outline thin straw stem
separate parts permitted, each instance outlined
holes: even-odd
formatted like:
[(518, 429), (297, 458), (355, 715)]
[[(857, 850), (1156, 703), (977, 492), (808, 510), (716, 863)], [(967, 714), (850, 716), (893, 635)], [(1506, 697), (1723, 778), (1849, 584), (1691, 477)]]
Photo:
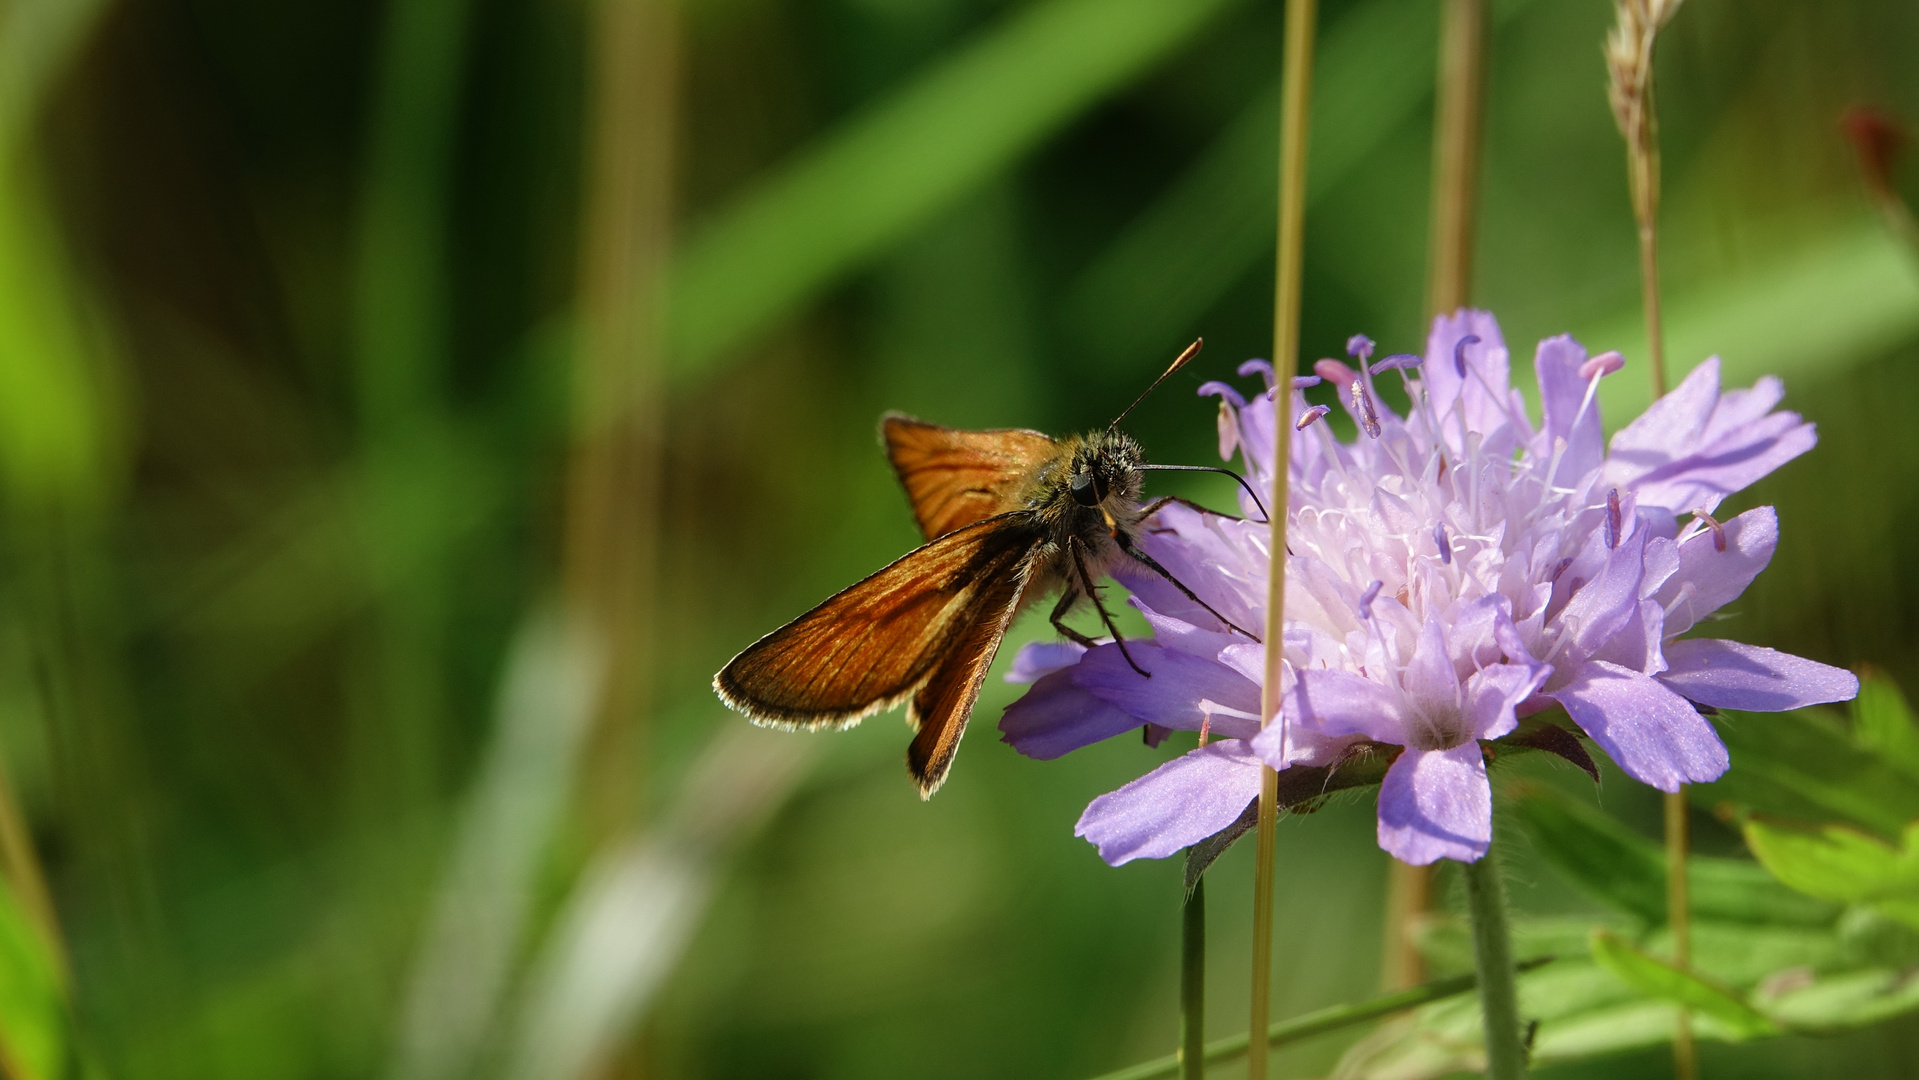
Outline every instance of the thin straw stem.
[(1642, 220), (1638, 226), (1643, 302), (1648, 340), (1649, 370), (1654, 398), (1662, 397), (1668, 390), (1664, 355), (1663, 334), (1658, 279), (1658, 245), (1656, 225), (1650, 220)]
[(573, 370), (574, 401), (562, 568), (567, 607), (610, 658), (588, 750), (580, 806), (587, 844), (607, 843), (631, 829), (643, 811), (647, 716), (658, 635), (652, 621), (658, 583), (665, 336), (664, 282), (673, 218), (673, 180), (679, 103), (679, 21), (677, 0), (602, 0), (594, 8), (578, 289), (579, 335)]
[(1183, 904), (1181, 975), (1181, 1043), (1178, 1056), (1180, 1080), (1203, 1080), (1205, 1071), (1204, 1006), (1205, 936), (1204, 876), (1194, 883)]
[[(1268, 602), (1264, 630), (1264, 673), (1261, 708), (1262, 724), (1282, 723), (1279, 694), (1282, 654), (1290, 434), (1290, 379), (1298, 368), (1303, 261), (1303, 224), (1316, 0), (1290, 0), (1287, 6), (1283, 60), (1278, 187), (1278, 216), (1273, 360), (1275, 371), (1275, 432)], [(1270, 1014), (1274, 869), (1278, 796), (1277, 772), (1266, 766), (1262, 771), (1258, 813), (1250, 1032), (1266, 1031)], [(1267, 1043), (1253, 1039), (1247, 1054), (1248, 1080), (1264, 1080), (1267, 1073)], [(1288, 742), (1282, 726), (1281, 747)]]
[[(1669, 928), (1673, 939), (1673, 961), (1680, 970), (1690, 970), (1690, 918), (1688, 860), (1690, 835), (1688, 802), (1682, 785), (1681, 791), (1666, 794), (1664, 800), (1668, 890), (1667, 895)], [(1675, 1077), (1686, 1080), (1697, 1076), (1697, 1060), (1690, 1011), (1682, 1007), (1678, 1012), (1674, 1046)]]
[[(1661, 174), (1653, 58), (1658, 35), (1676, 13), (1682, 0), (1616, 0), (1616, 23), (1606, 43), (1609, 78), (1609, 100), (1626, 145), (1629, 187), (1636, 221), (1651, 384), (1655, 399), (1664, 395), (1667, 389), (1658, 271), (1658, 220)], [(1687, 873), (1689, 842), (1685, 787), (1665, 797), (1665, 832), (1668, 873), (1668, 923), (1674, 939), (1674, 961), (1681, 970), (1688, 970), (1690, 957)], [(1692, 1080), (1698, 1074), (1690, 1011), (1679, 1009), (1673, 1038), (1676, 1080)]]
[[(1479, 165), (1481, 156), (1484, 76), (1487, 29), (1486, 0), (1446, 0), (1439, 39), (1432, 175), (1432, 220), (1429, 244), (1428, 314), (1448, 314), (1470, 303), (1475, 244)], [(1381, 989), (1390, 991), (1418, 985), (1424, 978), (1424, 960), (1415, 944), (1413, 929), (1430, 906), (1433, 867), (1390, 861), (1382, 950)]]
[(1432, 221), (1429, 252), (1428, 309), (1431, 314), (1446, 314), (1469, 303), (1473, 264), (1479, 165), (1481, 153), (1486, 26), (1486, 0), (1447, 0), (1441, 29), (1436, 99), (1432, 191)]
[(1521, 1080), (1527, 1073), (1526, 1053), (1519, 1022), (1515, 969), (1503, 886), (1494, 851), (1490, 849), (1478, 861), (1464, 864), (1476, 969), (1478, 975), (1486, 1045), (1488, 1080)]

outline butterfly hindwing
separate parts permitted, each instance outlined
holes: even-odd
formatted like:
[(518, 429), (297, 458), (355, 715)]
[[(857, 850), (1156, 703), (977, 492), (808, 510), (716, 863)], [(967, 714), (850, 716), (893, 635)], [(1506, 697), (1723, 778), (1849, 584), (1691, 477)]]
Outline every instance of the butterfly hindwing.
[(923, 798), (930, 798), (944, 781), (985, 678), (1029, 582), (1027, 574), (993, 581), (985, 586), (973, 606), (975, 614), (958, 633), (955, 643), (931, 678), (913, 698), (910, 716), (918, 731), (907, 753), (908, 769), (919, 784)]

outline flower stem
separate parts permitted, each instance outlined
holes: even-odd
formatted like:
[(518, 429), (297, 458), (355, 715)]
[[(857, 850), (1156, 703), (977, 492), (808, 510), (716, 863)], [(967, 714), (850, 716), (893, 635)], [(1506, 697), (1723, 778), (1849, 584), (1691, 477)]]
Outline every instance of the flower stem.
[(1527, 1074), (1527, 1053), (1522, 1039), (1518, 1013), (1515, 971), (1503, 884), (1493, 851), (1489, 849), (1479, 861), (1464, 864), (1476, 968), (1480, 989), (1486, 1045), (1488, 1080), (1518, 1080)]
[(1204, 880), (1202, 876), (1187, 894), (1182, 911), (1181, 1004), (1181, 1042), (1179, 1054), (1181, 1080), (1203, 1080), (1205, 1071), (1204, 1010), (1205, 924)]
[[(1668, 888), (1667, 895), (1669, 929), (1673, 940), (1673, 961), (1680, 970), (1690, 970), (1690, 931), (1688, 866), (1689, 844), (1689, 807), (1683, 786), (1678, 792), (1665, 794), (1664, 801)], [(1690, 1011), (1682, 1007), (1678, 1011), (1674, 1045), (1675, 1077), (1679, 1080), (1693, 1080), (1697, 1075), (1697, 1062)]]
[[(1286, 6), (1279, 143), (1277, 248), (1274, 325), (1275, 425), (1268, 604), (1264, 628), (1264, 674), (1261, 705), (1262, 725), (1285, 722), (1280, 714), (1280, 682), (1283, 633), (1290, 436), (1291, 378), (1298, 370), (1303, 261), (1303, 227), (1313, 51), (1317, 0), (1289, 0)], [(1270, 1009), (1274, 868), (1278, 798), (1277, 773), (1269, 766), (1263, 768), (1258, 810), (1250, 1032), (1261, 1032), (1268, 1028)], [(1255, 1038), (1247, 1051), (1247, 1080), (1266, 1080), (1267, 1044)], [(1288, 741), (1282, 725), (1282, 749)]]

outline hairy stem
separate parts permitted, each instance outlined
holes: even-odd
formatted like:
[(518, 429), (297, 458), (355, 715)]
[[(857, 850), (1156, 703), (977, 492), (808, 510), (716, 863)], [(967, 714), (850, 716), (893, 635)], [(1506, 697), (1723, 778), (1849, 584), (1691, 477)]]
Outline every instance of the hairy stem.
[(1204, 1008), (1205, 934), (1204, 880), (1202, 875), (1187, 895), (1183, 906), (1181, 974), (1181, 1040), (1179, 1054), (1181, 1080), (1203, 1080), (1205, 1070)]
[(1489, 1080), (1519, 1080), (1527, 1073), (1527, 1052), (1521, 1036), (1517, 1001), (1516, 978), (1504, 890), (1494, 852), (1490, 849), (1478, 862), (1464, 864), (1476, 968), (1481, 996)]
[[(1290, 380), (1298, 367), (1303, 258), (1303, 224), (1316, 0), (1289, 0), (1286, 11), (1279, 146), (1277, 249), (1274, 327), (1275, 413), (1274, 491), (1271, 506), (1271, 552), (1261, 708), (1262, 724), (1282, 723), (1279, 698), (1283, 629), (1291, 399)], [(1278, 800), (1278, 774), (1267, 766), (1263, 769), (1258, 812), (1251, 999), (1249, 1032), (1265, 1031), (1270, 1015), (1274, 865)], [(1256, 1038), (1248, 1048), (1247, 1073), (1249, 1080), (1264, 1080), (1267, 1070), (1267, 1043)], [(1281, 746), (1287, 743), (1282, 725)]]

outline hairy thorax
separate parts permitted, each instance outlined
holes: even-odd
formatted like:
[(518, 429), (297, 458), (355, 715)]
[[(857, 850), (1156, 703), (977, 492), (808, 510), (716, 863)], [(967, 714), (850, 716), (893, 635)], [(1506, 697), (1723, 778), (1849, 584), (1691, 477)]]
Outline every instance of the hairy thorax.
[[(1059, 452), (1038, 472), (1026, 494), (1025, 507), (1036, 513), (1045, 536), (1026, 596), (1028, 602), (1051, 593), (1079, 576), (1073, 561), (1072, 542), (1076, 539), (1088, 575), (1095, 580), (1107, 575), (1112, 565), (1124, 556), (1118, 537), (1136, 541), (1140, 526), (1143, 453), (1134, 438), (1113, 430), (1103, 430), (1059, 439)], [(1086, 483), (1091, 483), (1100, 497), (1090, 506), (1084, 500)]]

